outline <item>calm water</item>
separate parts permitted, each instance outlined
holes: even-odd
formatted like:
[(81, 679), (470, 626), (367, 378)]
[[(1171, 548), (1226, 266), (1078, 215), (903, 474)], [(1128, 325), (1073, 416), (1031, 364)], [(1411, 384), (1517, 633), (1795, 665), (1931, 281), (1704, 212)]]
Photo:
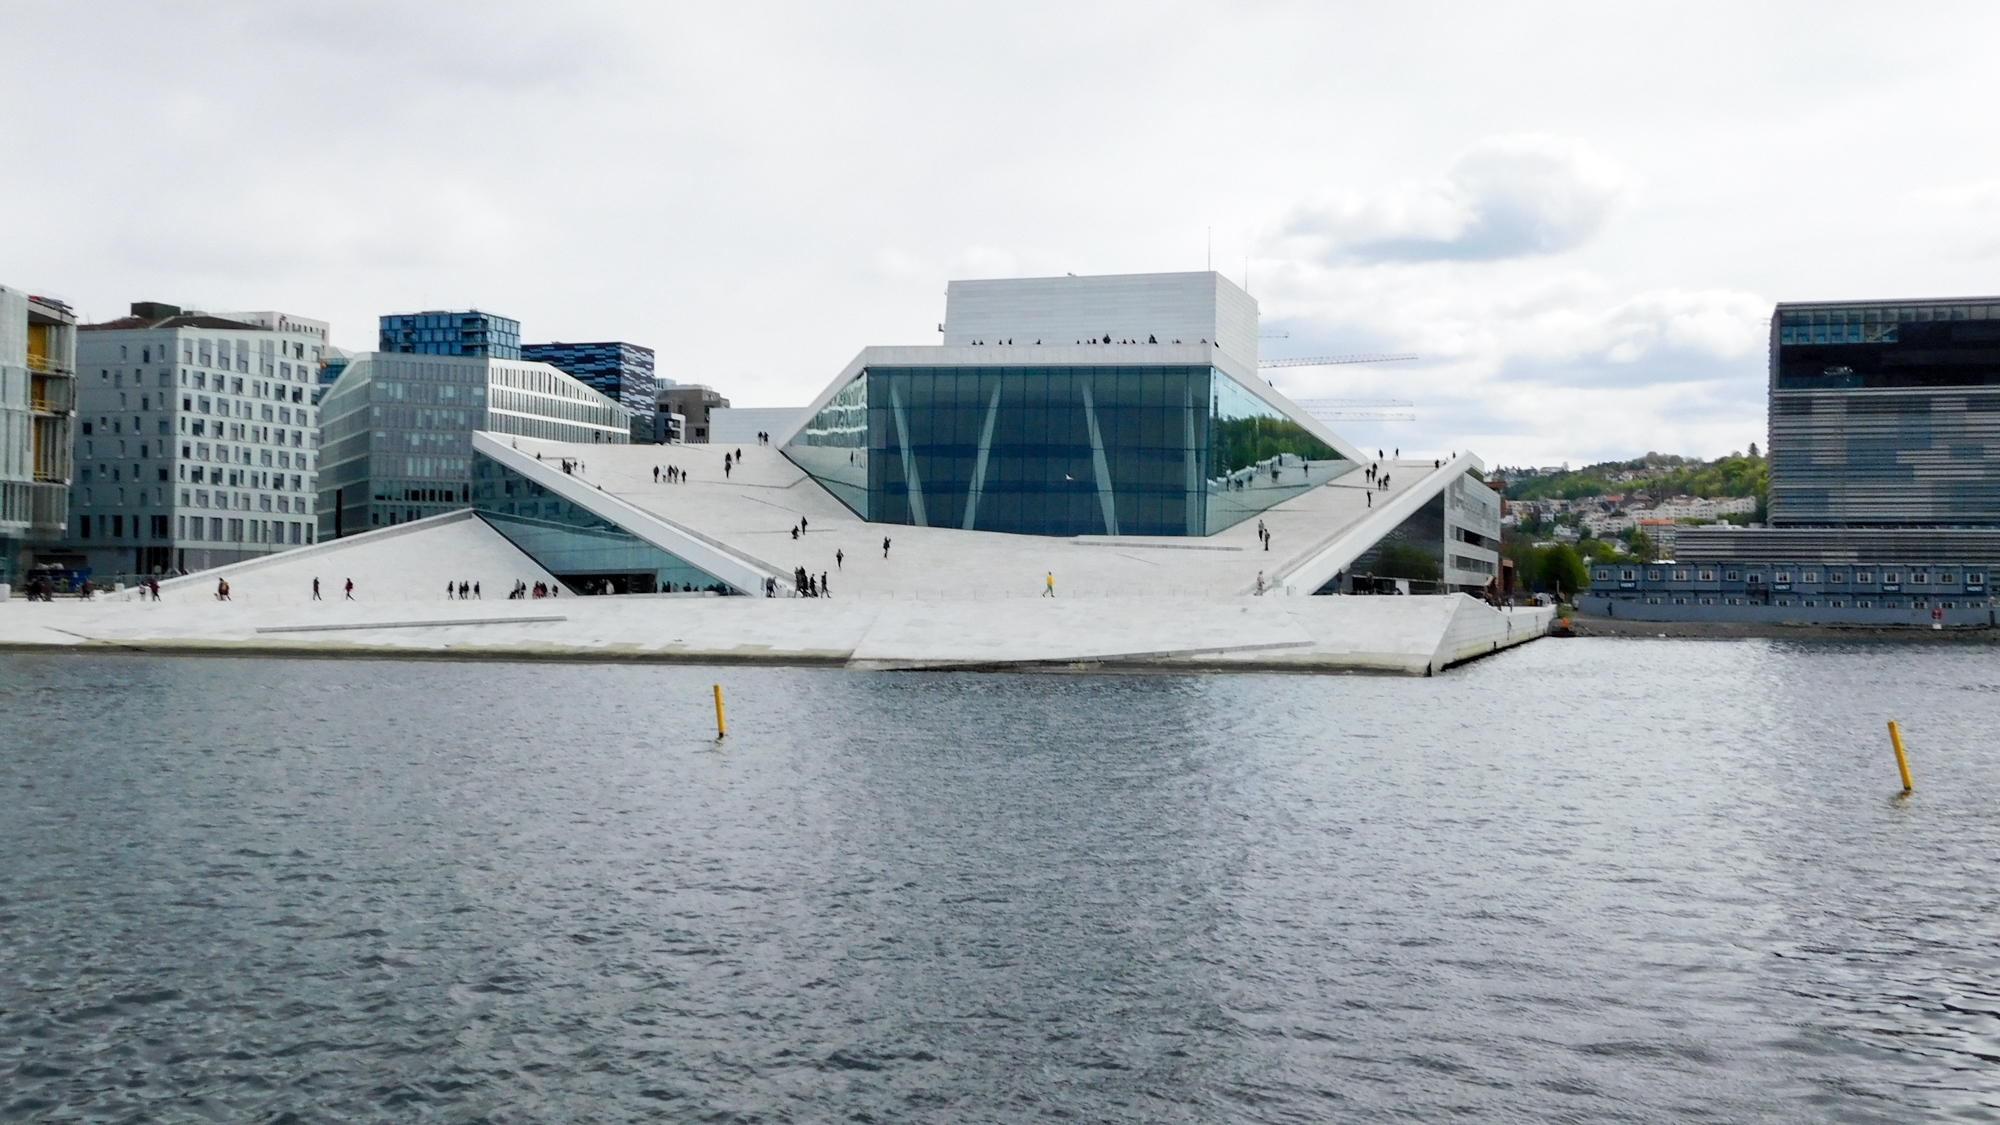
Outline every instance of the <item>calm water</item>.
[[(1896, 1121), (2000, 1118), (2000, 657), (1985, 647), (1581, 640), (1544, 643), (1434, 679), (867, 674), (771, 669), (119, 658), (0, 658), (0, 1120), (442, 1121)], [(1901, 802), (1883, 722), (1903, 720), (1919, 789)], [(730, 711), (727, 748), (714, 747), (710, 685), (721, 681)]]

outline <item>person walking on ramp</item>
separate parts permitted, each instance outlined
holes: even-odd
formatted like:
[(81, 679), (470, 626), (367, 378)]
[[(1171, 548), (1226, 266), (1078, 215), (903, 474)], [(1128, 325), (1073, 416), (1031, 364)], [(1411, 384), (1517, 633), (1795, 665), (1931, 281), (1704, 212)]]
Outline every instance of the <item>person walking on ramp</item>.
[(1053, 585), (1053, 577), (1052, 572), (1047, 572), (1045, 580), (1045, 589), (1042, 597), (1056, 597)]

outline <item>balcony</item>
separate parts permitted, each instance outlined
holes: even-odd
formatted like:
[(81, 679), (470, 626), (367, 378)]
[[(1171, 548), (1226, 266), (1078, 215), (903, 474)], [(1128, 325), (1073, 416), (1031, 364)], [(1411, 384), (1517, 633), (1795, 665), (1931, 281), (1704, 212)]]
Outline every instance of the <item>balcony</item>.
[(31, 375), (30, 398), (30, 407), (35, 414), (49, 416), (66, 416), (73, 412), (75, 380), (66, 376), (49, 374), (37, 371)]

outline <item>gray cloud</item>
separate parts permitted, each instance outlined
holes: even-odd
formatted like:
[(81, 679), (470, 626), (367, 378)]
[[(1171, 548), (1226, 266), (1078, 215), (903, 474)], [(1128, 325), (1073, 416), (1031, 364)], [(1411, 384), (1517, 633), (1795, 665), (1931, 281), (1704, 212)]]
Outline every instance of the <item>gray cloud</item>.
[(1559, 253), (1585, 244), (1601, 230), (1628, 194), (1629, 176), (1579, 140), (1539, 135), (1490, 138), (1463, 154), (1441, 179), (1299, 209), (1286, 223), (1284, 236), (1306, 242), (1311, 256), (1326, 262), (1367, 261), (1490, 260)]

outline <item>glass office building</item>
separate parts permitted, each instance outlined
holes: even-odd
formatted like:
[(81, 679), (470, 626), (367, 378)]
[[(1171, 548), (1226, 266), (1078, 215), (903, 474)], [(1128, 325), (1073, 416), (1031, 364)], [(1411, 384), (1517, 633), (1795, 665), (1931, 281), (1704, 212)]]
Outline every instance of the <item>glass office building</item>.
[(875, 522), (1058, 536), (1086, 535), (1203, 536), (1215, 533), (1358, 467), (1302, 424), (1213, 365), (991, 366), (867, 366), (836, 392), (784, 447), (783, 452), (861, 517)]
[(398, 524), (470, 505), (472, 472), (471, 436), (474, 430), (589, 444), (629, 444), (630, 411), (549, 365), (469, 357), (412, 356), (365, 353), (354, 356), (322, 400), (318, 530), (322, 539)]
[(517, 360), (522, 358), (519, 322), (475, 309), (460, 311), (435, 310), (409, 314), (392, 314), (379, 317), (378, 351), (388, 353), (484, 357)]
[(637, 415), (651, 416), (655, 410), (656, 381), (655, 354), (652, 349), (620, 341), (605, 342), (529, 344), (521, 348), (521, 359), (550, 364), (623, 405)]
[(1774, 527), (1962, 527), (2000, 525), (2000, 313), (2000, 298), (1950, 300), (1780, 304), (1771, 323), (1769, 521)]

